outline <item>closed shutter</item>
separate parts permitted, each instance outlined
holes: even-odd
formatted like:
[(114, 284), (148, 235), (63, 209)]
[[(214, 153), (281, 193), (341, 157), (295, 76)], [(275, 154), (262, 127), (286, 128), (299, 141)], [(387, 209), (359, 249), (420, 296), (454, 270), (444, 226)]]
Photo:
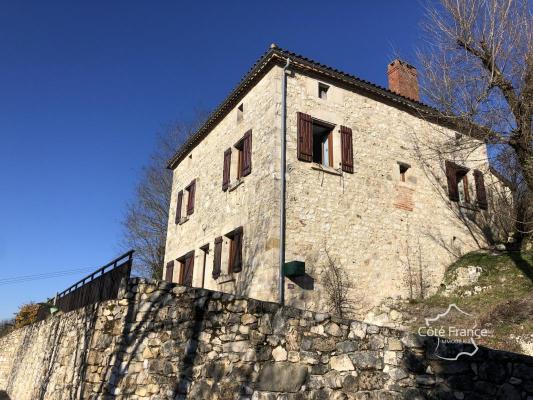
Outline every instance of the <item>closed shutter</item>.
[(215, 240), (214, 254), (213, 271), (212, 273), (213, 279), (217, 279), (220, 276), (221, 272), (221, 266), (222, 244), (222, 237), (217, 237)]
[(457, 165), (450, 161), (445, 161), (445, 169), (448, 187), (448, 195), (450, 200), (454, 202), (459, 202), (459, 195), (457, 185)]
[(341, 133), (341, 150), (342, 166), (342, 170), (349, 173), (354, 173), (353, 160), (353, 151), (352, 132), (351, 128), (346, 127), (341, 125), (340, 129)]
[(195, 192), (196, 180), (193, 180), (188, 187), (188, 198), (187, 211), (187, 215), (191, 215), (194, 211), (195, 197)]
[(192, 286), (193, 277), (194, 261), (194, 251), (192, 251), (192, 252), (188, 254), (184, 260), (183, 268), (182, 283), (183, 284), (187, 286)]
[(175, 223), (178, 224), (179, 224), (181, 218), (181, 214), (183, 198), (183, 191), (180, 191), (178, 194), (177, 200), (176, 213)]
[(174, 265), (174, 261), (169, 261), (166, 265), (165, 280), (169, 282), (172, 282), (173, 277)]
[(252, 161), (252, 132), (250, 129), (244, 136), (242, 140), (242, 150), (243, 154), (242, 167), (242, 171), (241, 176), (246, 176), (251, 173)]
[(237, 273), (242, 271), (242, 247), (243, 233), (243, 229), (244, 228), (240, 227), (235, 230), (232, 242), (232, 265), (231, 272)]
[(302, 161), (309, 162), (313, 161), (313, 130), (312, 117), (306, 114), (298, 112), (297, 115), (297, 133), (298, 137), (297, 144), (297, 158)]
[(231, 156), (231, 148), (228, 148), (224, 153), (223, 174), (222, 190), (225, 191), (227, 190), (229, 185), (230, 179)]
[(477, 206), (481, 209), (488, 210), (488, 205), (485, 185), (484, 182), (484, 177), (482, 172), (478, 170), (474, 170), (473, 174), (474, 174), (476, 193)]

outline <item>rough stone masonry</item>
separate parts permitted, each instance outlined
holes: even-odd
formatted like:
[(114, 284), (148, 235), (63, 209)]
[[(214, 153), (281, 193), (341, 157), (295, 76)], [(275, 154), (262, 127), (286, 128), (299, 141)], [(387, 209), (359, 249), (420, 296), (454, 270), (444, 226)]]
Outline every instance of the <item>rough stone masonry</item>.
[(400, 331), (269, 303), (201, 289), (193, 289), (165, 282), (149, 282), (133, 278), (124, 287), (118, 300), (108, 301), (54, 317), (15, 331), (0, 339), (0, 392), (5, 391), (11, 400), (110, 399), (140, 400), (187, 399), (293, 400), (302, 399), (486, 399), (533, 400), (533, 358), (525, 356), (482, 348), (474, 357), (462, 357), (457, 361), (445, 361), (433, 357), (433, 342), (420, 342), (419, 337)]

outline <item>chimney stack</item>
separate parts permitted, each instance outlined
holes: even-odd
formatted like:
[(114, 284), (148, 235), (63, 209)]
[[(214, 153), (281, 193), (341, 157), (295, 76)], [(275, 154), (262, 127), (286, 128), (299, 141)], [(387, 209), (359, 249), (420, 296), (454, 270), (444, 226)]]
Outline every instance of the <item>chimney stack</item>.
[(410, 99), (418, 101), (420, 100), (419, 93), (419, 89), (417, 77), (417, 71), (414, 67), (398, 59), (396, 59), (388, 65), (388, 73), (389, 89), (394, 92)]

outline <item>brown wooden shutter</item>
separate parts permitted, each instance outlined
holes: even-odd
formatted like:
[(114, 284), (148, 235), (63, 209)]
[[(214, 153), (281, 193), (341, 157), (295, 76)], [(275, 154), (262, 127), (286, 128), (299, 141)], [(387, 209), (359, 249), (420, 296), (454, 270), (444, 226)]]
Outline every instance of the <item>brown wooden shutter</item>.
[(165, 279), (166, 281), (171, 282), (172, 282), (173, 277), (174, 265), (174, 261), (170, 261), (166, 263)]
[(187, 211), (187, 215), (192, 215), (190, 214), (194, 213), (195, 195), (196, 180), (194, 180), (189, 184), (188, 189), (188, 198)]
[(252, 132), (250, 129), (244, 136), (242, 140), (242, 150), (243, 154), (242, 171), (241, 176), (246, 176), (251, 173), (252, 163)]
[(457, 185), (457, 168), (456, 164), (450, 161), (445, 161), (445, 168), (448, 187), (448, 195), (450, 200), (454, 202), (459, 202), (459, 195)]
[(221, 262), (222, 248), (222, 244), (223, 240), (222, 237), (218, 237), (215, 239), (214, 254), (213, 271), (212, 273), (213, 279), (217, 279), (220, 276), (221, 272)]
[(243, 233), (243, 229), (244, 228), (240, 227), (235, 230), (233, 238), (233, 243), (232, 241), (233, 248), (232, 257), (233, 255), (232, 263), (232, 267), (231, 272), (237, 273), (242, 271), (242, 247)]
[(231, 156), (231, 148), (228, 148), (224, 153), (223, 174), (222, 190), (225, 191), (227, 190), (230, 182), (230, 178)]
[(485, 185), (484, 182), (484, 177), (482, 172), (478, 170), (474, 170), (473, 174), (474, 174), (475, 185), (476, 189), (476, 194), (477, 206), (481, 209), (488, 210), (488, 205)]
[(179, 191), (178, 193), (176, 209), (176, 214), (175, 223), (178, 224), (179, 224), (181, 218), (181, 214), (183, 198), (183, 191)]
[(194, 251), (188, 253), (185, 258), (183, 263), (182, 280), (182, 284), (183, 284), (187, 286), (192, 286), (193, 275), (194, 263)]
[(297, 144), (297, 158), (302, 161), (308, 162), (312, 162), (313, 158), (313, 130), (312, 117), (306, 114), (298, 112), (297, 115), (297, 133), (298, 137)]
[(346, 127), (341, 125), (340, 129), (341, 133), (341, 150), (342, 166), (342, 170), (349, 173), (354, 173), (353, 158), (353, 151), (352, 132), (351, 128)]

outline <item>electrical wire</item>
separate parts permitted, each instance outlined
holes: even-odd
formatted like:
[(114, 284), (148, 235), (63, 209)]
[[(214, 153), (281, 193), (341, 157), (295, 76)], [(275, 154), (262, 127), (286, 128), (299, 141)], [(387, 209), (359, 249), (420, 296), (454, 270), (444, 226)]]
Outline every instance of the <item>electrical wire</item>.
[(19, 276), (14, 277), (0, 278), (0, 286), (2, 285), (17, 284), (22, 283), (39, 280), (55, 278), (71, 275), (77, 274), (81, 272), (89, 271), (93, 269), (93, 267), (83, 267), (81, 268), (51, 272), (38, 274)]

